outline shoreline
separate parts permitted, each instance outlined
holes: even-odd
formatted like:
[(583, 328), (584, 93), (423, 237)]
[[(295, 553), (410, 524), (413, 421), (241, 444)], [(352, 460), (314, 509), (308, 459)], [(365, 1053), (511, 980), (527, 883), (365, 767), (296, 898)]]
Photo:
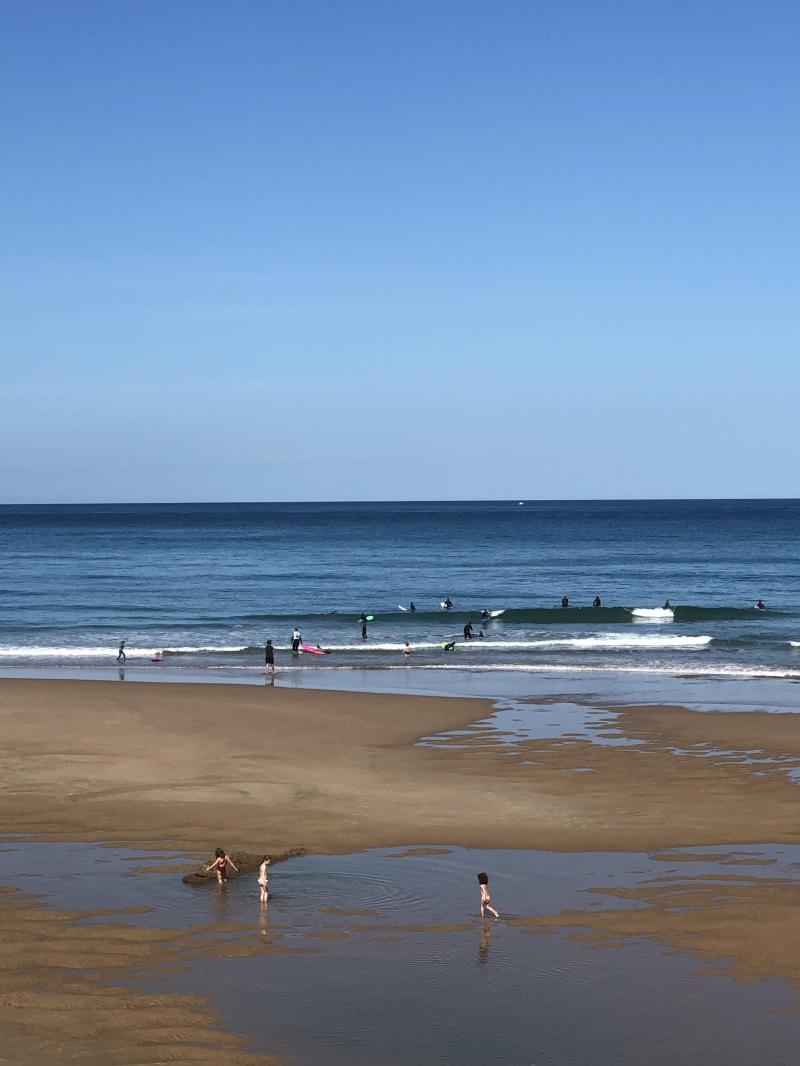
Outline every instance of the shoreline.
[[(796, 841), (796, 786), (785, 771), (800, 759), (800, 716), (765, 711), (701, 712), (679, 707), (593, 705), (595, 714), (612, 716), (631, 746), (610, 746), (574, 735), (536, 737), (533, 733), (512, 741), (474, 726), (494, 713), (496, 701), (467, 698), (205, 684), (121, 685), (113, 682), (0, 679), (0, 832), (54, 840), (85, 840), (205, 853), (219, 842), (230, 849), (338, 853), (411, 844), (569, 851), (646, 851), (672, 847)], [(772, 763), (752, 765), (746, 753), (759, 748)], [(436, 744), (418, 745), (420, 737), (437, 737)], [(529, 708), (554, 705), (549, 697)]]

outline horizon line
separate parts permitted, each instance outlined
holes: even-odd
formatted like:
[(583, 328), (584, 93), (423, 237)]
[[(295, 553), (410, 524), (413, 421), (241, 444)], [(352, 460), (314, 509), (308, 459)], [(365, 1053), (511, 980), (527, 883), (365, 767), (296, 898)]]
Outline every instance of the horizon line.
[(706, 502), (790, 502), (799, 501), (800, 497), (782, 496), (686, 496), (664, 497), (656, 496), (576, 497), (478, 497), (472, 498), (452, 497), (345, 499), (341, 498), (254, 500), (114, 500), (28, 501), (0, 502), (0, 508), (35, 507), (153, 507), (176, 506), (249, 506), (335, 504), (402, 504), (417, 503), (432, 504), (455, 503), (516, 503), (521, 504), (560, 503), (607, 503), (648, 502), (653, 503)]

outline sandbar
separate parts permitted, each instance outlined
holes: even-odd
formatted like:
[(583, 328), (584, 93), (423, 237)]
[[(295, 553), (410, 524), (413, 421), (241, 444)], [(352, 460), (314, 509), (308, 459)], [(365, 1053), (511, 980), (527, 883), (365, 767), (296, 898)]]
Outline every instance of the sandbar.
[(530, 739), (514, 743), (459, 736), (457, 744), (418, 745), (418, 738), (463, 729), (492, 713), (486, 700), (222, 685), (137, 684), (99, 681), (2, 679), (0, 691), (0, 833), (32, 833), (42, 839), (88, 840), (206, 852), (220, 843), (228, 849), (283, 851), (298, 847), (328, 853), (384, 846), (458, 845), (476, 847), (646, 851), (672, 847), (797, 840), (797, 785), (776, 765), (751, 765), (745, 757), (698, 758), (709, 746), (744, 752), (755, 747), (779, 760), (800, 760), (800, 715), (757, 712), (700, 712), (677, 708), (614, 708), (618, 728), (640, 742), (632, 747), (604, 747), (584, 739)]

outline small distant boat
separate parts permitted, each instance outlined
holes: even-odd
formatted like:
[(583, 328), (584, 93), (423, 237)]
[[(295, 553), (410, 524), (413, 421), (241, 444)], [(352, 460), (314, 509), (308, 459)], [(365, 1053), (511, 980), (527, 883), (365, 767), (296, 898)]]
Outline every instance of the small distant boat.
[(518, 506), (524, 506), (524, 501), (519, 501), (518, 504)]

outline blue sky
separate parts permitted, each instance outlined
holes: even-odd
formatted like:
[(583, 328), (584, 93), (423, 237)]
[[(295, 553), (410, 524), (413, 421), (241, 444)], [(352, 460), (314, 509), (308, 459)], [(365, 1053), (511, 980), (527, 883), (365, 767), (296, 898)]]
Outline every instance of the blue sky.
[(301, 2), (30, 2), (0, 12), (0, 111), (3, 163), (0, 202), (1, 502), (55, 501), (742, 496), (796, 496), (798, 371), (800, 7), (793, 3), (679, 2)]

